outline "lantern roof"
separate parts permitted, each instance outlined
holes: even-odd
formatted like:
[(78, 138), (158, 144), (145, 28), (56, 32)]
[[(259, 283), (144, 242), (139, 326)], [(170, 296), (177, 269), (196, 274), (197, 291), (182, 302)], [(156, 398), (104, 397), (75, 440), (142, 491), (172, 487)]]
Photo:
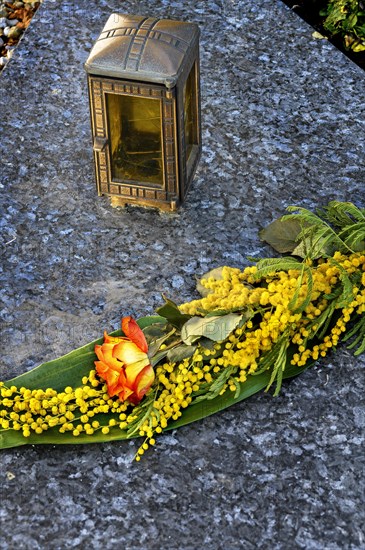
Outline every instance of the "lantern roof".
[(85, 64), (85, 68), (88, 74), (138, 81), (163, 84), (168, 88), (175, 86), (186, 65), (190, 63), (194, 50), (198, 46), (199, 30), (197, 24), (170, 20), (119, 14), (113, 13), (109, 18), (94, 46)]

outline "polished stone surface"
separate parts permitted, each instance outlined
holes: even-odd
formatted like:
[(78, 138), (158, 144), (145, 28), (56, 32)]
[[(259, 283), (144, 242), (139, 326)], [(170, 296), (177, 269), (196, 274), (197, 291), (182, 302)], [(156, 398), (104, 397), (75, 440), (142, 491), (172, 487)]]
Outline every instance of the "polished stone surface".
[[(351, 200), (364, 207), (365, 137), (364, 73), (327, 42), (312, 39), (312, 30), (279, 2), (272, 0), (178, 1), (46, 0), (0, 79), (1, 115), (1, 220), (2, 270), (0, 274), (2, 349), (1, 378), (11, 377), (100, 336), (103, 330), (118, 327), (120, 315), (146, 316), (160, 304), (162, 292), (179, 302), (194, 298), (194, 276), (222, 264), (244, 266), (247, 256), (269, 256), (273, 252), (259, 241), (258, 230), (294, 203), (310, 208), (335, 200)], [(138, 465), (132, 461), (138, 442), (66, 447), (23, 447), (1, 453), (1, 547), (29, 549), (108, 548), (186, 549), (210, 548), (359, 550), (365, 546), (363, 501), (364, 487), (364, 359), (355, 359), (345, 347), (284, 387), (278, 399), (261, 394), (208, 419), (164, 436)], [(135, 208), (111, 209), (107, 199), (95, 196), (86, 83), (83, 65), (110, 12), (119, 11), (192, 21), (201, 25), (203, 158), (184, 206), (174, 215)]]

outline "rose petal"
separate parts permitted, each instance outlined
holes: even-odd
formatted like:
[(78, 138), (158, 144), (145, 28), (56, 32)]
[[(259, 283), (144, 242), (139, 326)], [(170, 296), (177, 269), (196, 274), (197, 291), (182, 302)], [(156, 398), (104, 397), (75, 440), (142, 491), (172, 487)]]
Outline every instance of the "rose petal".
[(101, 377), (105, 380), (104, 375), (109, 369), (109, 368), (104, 362), (100, 361), (95, 361), (94, 364), (95, 362), (96, 371), (99, 375)]
[(115, 348), (115, 344), (109, 343), (104, 343), (101, 348), (96, 351), (96, 345), (95, 350), (97, 355), (99, 359), (107, 364), (112, 368), (120, 372), (123, 365), (119, 360), (114, 357), (113, 352)]
[(124, 340), (126, 341), (121, 342), (114, 347), (113, 352), (113, 357), (120, 360), (126, 365), (140, 361), (146, 359), (147, 355), (138, 348), (136, 344), (130, 341)]
[[(130, 388), (126, 387), (124, 387), (120, 392), (118, 398), (122, 401), (126, 401), (127, 399), (131, 400), (130, 399), (134, 392)], [(133, 403), (134, 403), (134, 401), (130, 401)]]
[(100, 345), (95, 345), (94, 351), (100, 361), (104, 360), (103, 359), (102, 346)]
[(148, 365), (143, 369), (138, 377), (137, 376), (135, 387), (135, 392), (139, 400), (143, 399), (142, 398), (151, 386), (154, 380), (155, 376), (152, 366)]
[(116, 344), (120, 342), (120, 341), (124, 339), (121, 337), (117, 337), (109, 336), (105, 330), (104, 332), (104, 343), (111, 343)]
[(116, 394), (115, 389), (118, 389), (119, 392), (118, 384), (119, 380), (119, 373), (108, 366), (108, 365), (101, 361), (96, 361), (95, 363), (96, 371), (99, 375), (107, 384), (108, 389), (108, 393), (111, 397)]
[(125, 369), (125, 373), (127, 382), (131, 387), (135, 388), (136, 386), (136, 381), (139, 376), (145, 367), (149, 366), (149, 360), (147, 356), (145, 358), (140, 361), (126, 365)]
[(136, 322), (132, 317), (129, 316), (122, 319), (122, 329), (125, 335), (133, 342), (138, 346), (140, 350), (147, 354), (148, 351), (148, 345), (143, 332), (140, 328)]

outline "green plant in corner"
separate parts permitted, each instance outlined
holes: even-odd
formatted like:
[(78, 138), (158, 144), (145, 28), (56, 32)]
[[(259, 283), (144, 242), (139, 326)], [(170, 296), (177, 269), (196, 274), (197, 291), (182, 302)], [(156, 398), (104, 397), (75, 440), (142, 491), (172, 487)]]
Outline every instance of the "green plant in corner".
[(356, 52), (365, 51), (365, 5), (362, 0), (329, 0), (327, 7), (320, 11), (320, 15), (325, 17), (323, 24), (324, 29), (329, 32), (331, 36), (341, 35), (346, 49)]

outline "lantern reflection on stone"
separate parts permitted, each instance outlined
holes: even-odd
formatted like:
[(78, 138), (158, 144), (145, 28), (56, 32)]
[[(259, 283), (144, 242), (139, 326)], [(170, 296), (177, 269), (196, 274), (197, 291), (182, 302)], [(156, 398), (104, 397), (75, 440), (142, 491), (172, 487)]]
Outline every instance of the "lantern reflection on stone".
[(174, 210), (183, 201), (196, 169), (201, 151), (199, 68), (199, 30), (196, 24), (147, 17), (112, 14), (95, 44), (85, 65), (88, 76), (90, 107), (97, 188), (99, 195), (110, 195), (113, 206), (129, 203), (158, 207), (167, 210)]

